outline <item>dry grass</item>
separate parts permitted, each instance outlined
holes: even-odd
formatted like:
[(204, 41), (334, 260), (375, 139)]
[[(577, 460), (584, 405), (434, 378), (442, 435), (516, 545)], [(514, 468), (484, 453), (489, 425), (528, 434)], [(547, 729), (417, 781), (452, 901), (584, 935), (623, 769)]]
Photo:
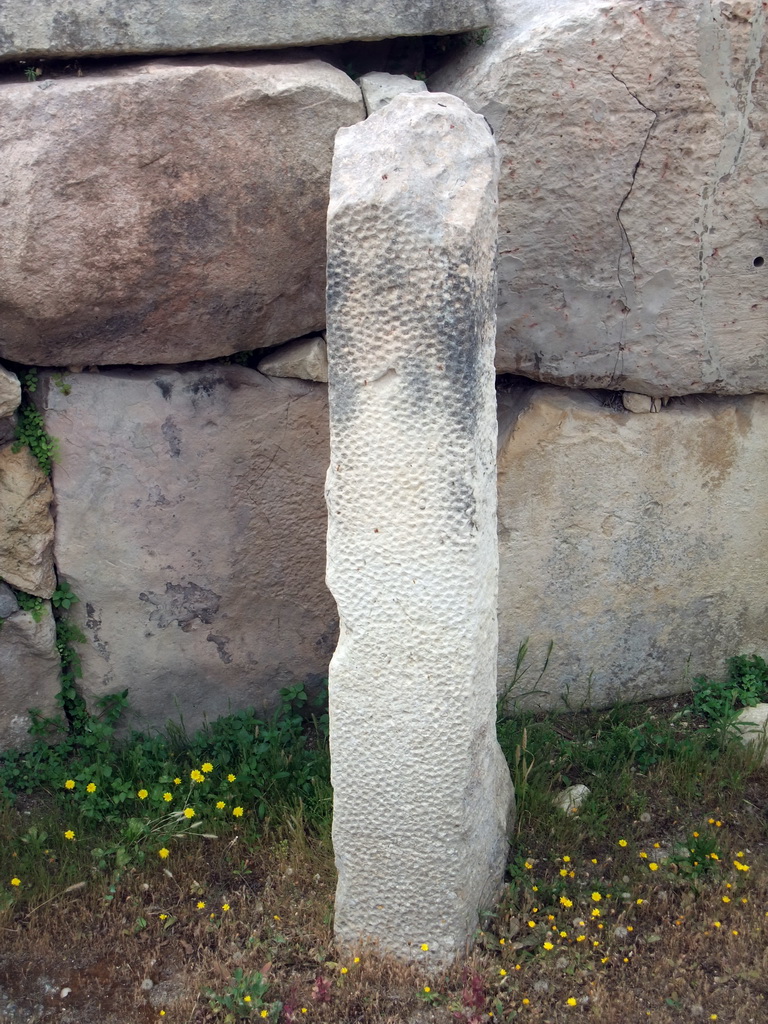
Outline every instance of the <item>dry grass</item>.
[[(204, 990), (226, 993), (236, 970), (261, 973), (270, 985), (264, 1000), (274, 1020), (320, 1024), (475, 1024), (489, 1020), (553, 1024), (587, 1018), (605, 1024), (664, 1024), (716, 1020), (729, 1024), (763, 1024), (768, 1018), (768, 773), (730, 750), (690, 770), (669, 759), (641, 773), (620, 765), (606, 783), (614, 790), (612, 803), (598, 801), (578, 819), (566, 819), (550, 809), (551, 789), (563, 780), (552, 776), (529, 796), (530, 815), (517, 838), (505, 900), (467, 958), (445, 972), (394, 962), (364, 951), (339, 962), (332, 941), (333, 863), (329, 840), (310, 836), (298, 816), (246, 844), (242, 837), (182, 844), (169, 859), (130, 871), (108, 903), (102, 876), (88, 877), (86, 888), (62, 895), (36, 910), (21, 898), (0, 919), (0, 1022), (56, 1021), (62, 1024), (140, 1024), (161, 1019), (176, 1024), (201, 1024), (228, 1019), (213, 1011)], [(708, 870), (681, 855), (696, 831)], [(584, 767), (574, 762), (567, 769), (573, 782)], [(639, 712), (647, 718), (667, 711), (651, 708)]]

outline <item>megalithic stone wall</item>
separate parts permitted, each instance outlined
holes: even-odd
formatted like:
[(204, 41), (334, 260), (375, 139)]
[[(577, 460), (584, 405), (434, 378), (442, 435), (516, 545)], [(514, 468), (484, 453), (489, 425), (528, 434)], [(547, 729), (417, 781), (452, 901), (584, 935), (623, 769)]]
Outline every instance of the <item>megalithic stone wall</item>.
[(337, 937), (346, 947), (368, 942), (396, 955), (450, 960), (466, 946), (478, 925), (478, 910), (492, 906), (502, 880), (514, 796), (508, 771), (495, 738), (498, 555), (496, 533), (496, 431), (493, 363), (498, 162), (496, 146), (484, 120), (452, 95), (402, 95), (363, 123), (337, 133), (328, 221), (328, 335), (332, 457), (326, 485), (329, 516), (327, 581), (340, 611), (341, 635), (329, 672), (335, 855), (339, 874), (335, 918)]

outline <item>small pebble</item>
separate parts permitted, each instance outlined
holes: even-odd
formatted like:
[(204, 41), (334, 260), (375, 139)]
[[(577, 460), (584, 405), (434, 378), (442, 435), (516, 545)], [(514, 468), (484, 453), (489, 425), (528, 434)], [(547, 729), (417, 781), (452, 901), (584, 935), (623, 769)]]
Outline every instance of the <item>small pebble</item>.
[(67, 987), (63, 987), (65, 988), (62, 988), (59, 994), (62, 999), (66, 998), (70, 993), (71, 992), (71, 988)]
[(148, 991), (152, 989), (154, 985), (154, 983), (151, 978), (144, 978), (140, 984), (140, 989), (143, 991)]

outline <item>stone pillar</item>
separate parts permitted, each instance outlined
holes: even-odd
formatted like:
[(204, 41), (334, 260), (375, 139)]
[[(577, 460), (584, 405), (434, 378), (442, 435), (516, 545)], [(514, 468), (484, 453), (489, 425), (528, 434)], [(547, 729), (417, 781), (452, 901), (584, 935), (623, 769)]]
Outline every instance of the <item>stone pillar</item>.
[(495, 736), (497, 630), (496, 437), (494, 374), (498, 152), (485, 120), (448, 94), (405, 94), (362, 123), (339, 131), (334, 155), (328, 223), (328, 342), (331, 424), (331, 463), (326, 481), (329, 518), (327, 582), (340, 610), (341, 634), (329, 673), (335, 854), (339, 875), (336, 903), (336, 939), (351, 949), (370, 942), (398, 956), (450, 961), (471, 942), (481, 910), (491, 908), (501, 887), (514, 800), (511, 780)]

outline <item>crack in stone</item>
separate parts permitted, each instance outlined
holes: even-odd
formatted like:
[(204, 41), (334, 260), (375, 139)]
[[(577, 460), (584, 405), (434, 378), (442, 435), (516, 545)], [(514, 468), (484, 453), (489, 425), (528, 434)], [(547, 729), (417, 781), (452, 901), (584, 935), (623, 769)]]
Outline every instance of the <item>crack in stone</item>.
[(632, 172), (630, 184), (617, 209), (616, 218), (620, 228), (622, 243), (617, 260), (617, 279), (622, 295), (625, 310), (621, 328), (621, 335), (618, 345), (616, 359), (608, 387), (616, 380), (616, 374), (621, 361), (623, 365), (624, 337), (627, 318), (631, 310), (628, 299), (627, 289), (622, 279), (621, 270), (621, 263), (626, 248), (629, 253), (633, 276), (635, 259), (634, 253), (628, 233), (620, 215), (634, 188), (636, 177), (649, 141), (659, 119), (659, 113), (648, 106), (640, 98), (612, 69), (609, 73), (618, 83), (622, 85), (633, 99), (644, 109), (653, 115), (653, 119), (648, 128)]
[[(610, 75), (624, 87), (632, 98), (644, 109), (653, 115), (653, 120), (648, 128), (633, 170), (629, 187), (618, 207), (616, 218), (619, 224), (623, 240), (629, 252), (632, 265), (634, 268), (634, 252), (626, 228), (621, 219), (621, 213), (631, 194), (635, 184), (637, 174), (641, 164), (646, 149), (659, 118), (659, 113), (648, 106), (639, 97), (615, 72), (611, 70)], [(617, 277), (624, 296), (625, 305), (627, 305), (627, 293), (621, 278), (621, 260), (623, 253), (623, 245), (622, 250), (619, 254), (617, 266)]]

